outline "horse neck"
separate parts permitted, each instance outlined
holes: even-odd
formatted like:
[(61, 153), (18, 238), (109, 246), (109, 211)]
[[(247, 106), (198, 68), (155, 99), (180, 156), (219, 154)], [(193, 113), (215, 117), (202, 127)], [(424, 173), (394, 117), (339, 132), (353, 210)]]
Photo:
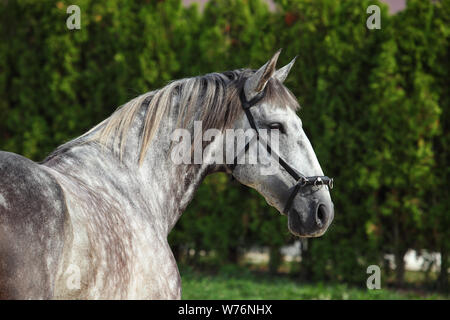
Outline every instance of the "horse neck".
[[(59, 172), (61, 179), (68, 179), (91, 189), (98, 193), (99, 198), (107, 199), (111, 198), (127, 207), (138, 207), (140, 212), (135, 214), (143, 215), (151, 223), (162, 230), (160, 232), (168, 234), (194, 196), (196, 190), (206, 175), (217, 170), (210, 166), (202, 164), (187, 164), (177, 165), (172, 162), (170, 156), (170, 135), (175, 127), (170, 117), (158, 131), (142, 163), (138, 161), (139, 156), (140, 134), (143, 123), (142, 115), (136, 118), (127, 139), (122, 157), (120, 157), (110, 149), (95, 143), (72, 143), (68, 143), (67, 150), (55, 156), (50, 156), (43, 164)], [(87, 134), (82, 140), (88, 140), (91, 134)], [(99, 193), (109, 193), (104, 195)]]
[[(172, 146), (171, 134), (176, 128), (174, 119), (176, 115), (172, 114), (164, 121), (164, 125), (159, 128), (145, 157), (141, 165), (135, 166), (146, 194), (152, 197), (152, 201), (158, 205), (161, 219), (165, 222), (168, 232), (172, 229), (194, 196), (197, 189), (205, 177), (209, 174), (221, 170), (215, 166), (209, 165), (204, 163), (200, 164), (175, 164), (171, 158)], [(137, 154), (135, 149), (133, 161), (134, 164), (138, 162)]]
[(170, 157), (153, 148), (149, 150), (144, 161), (138, 170), (144, 194), (148, 195), (152, 202), (157, 205), (160, 219), (164, 221), (164, 225), (167, 226), (167, 233), (171, 230), (193, 198), (198, 187), (206, 176), (211, 171), (207, 165), (181, 164), (177, 165), (172, 163)]

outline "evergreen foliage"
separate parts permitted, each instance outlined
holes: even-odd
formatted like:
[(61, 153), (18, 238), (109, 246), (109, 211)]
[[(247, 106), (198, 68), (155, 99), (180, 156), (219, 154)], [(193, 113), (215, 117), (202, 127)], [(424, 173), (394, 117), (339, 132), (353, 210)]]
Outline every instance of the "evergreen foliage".
[[(408, 0), (406, 10), (390, 16), (387, 6), (378, 1), (360, 0), (276, 0), (276, 11), (271, 11), (263, 0), (243, 0), (209, 1), (201, 13), (196, 6), (184, 7), (179, 0), (155, 1), (134, 0), (101, 2), (90, 0), (74, 1), (81, 9), (81, 30), (68, 30), (66, 25), (68, 1), (0, 1), (0, 149), (18, 153), (35, 160), (40, 160), (58, 145), (81, 134), (112, 113), (114, 109), (141, 93), (161, 87), (172, 79), (245, 67), (259, 68), (278, 48), (284, 48), (279, 64), (285, 64), (298, 54), (298, 59), (286, 83), (298, 98), (302, 107), (299, 114), (324, 171), (336, 180), (332, 195), (335, 205), (335, 221), (326, 235), (319, 239), (310, 239), (306, 250), (302, 251), (301, 274), (309, 279), (360, 282), (366, 279), (365, 269), (371, 264), (384, 265), (385, 254), (394, 254), (396, 265), (396, 281), (401, 284), (404, 274), (403, 256), (409, 248), (425, 252), (441, 252), (443, 266), (438, 285), (447, 291), (450, 244), (450, 198), (447, 183), (450, 179), (450, 136), (449, 65), (450, 1)], [(223, 173), (206, 178), (196, 197), (169, 237), (176, 252), (188, 249), (210, 253), (214, 264), (236, 262), (242, 249), (252, 246), (267, 246), (271, 248), (271, 269), (276, 270), (279, 264), (279, 247), (294, 240), (287, 230), (286, 219), (268, 206), (256, 192), (229, 180)], [(371, 3), (381, 6), (381, 30), (366, 29), (367, 8)]]

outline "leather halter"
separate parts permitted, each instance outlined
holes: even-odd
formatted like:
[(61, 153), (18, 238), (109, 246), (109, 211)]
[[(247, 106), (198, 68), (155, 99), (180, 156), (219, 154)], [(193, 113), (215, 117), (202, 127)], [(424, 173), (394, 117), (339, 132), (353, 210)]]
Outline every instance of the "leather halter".
[[(261, 140), (265, 142), (266, 148), (268, 153), (275, 156), (278, 160), (279, 164), (283, 167), (296, 182), (289, 196), (284, 208), (283, 213), (288, 214), (294, 199), (301, 189), (307, 186), (316, 186), (327, 185), (331, 190), (333, 187), (333, 178), (329, 178), (328, 176), (310, 176), (308, 177), (298, 172), (285, 161), (277, 154), (272, 149), (268, 143), (264, 141), (260, 135), (254, 119), (250, 110), (251, 107), (261, 101), (265, 94), (264, 90), (259, 93), (249, 101), (246, 99), (244, 90), (241, 90), (240, 97), (241, 104), (252, 129), (255, 130), (257, 140)], [(236, 166), (239, 154), (234, 159), (234, 163), (230, 167), (232, 173)], [(244, 153), (247, 152), (253, 140), (252, 138), (245, 146)]]

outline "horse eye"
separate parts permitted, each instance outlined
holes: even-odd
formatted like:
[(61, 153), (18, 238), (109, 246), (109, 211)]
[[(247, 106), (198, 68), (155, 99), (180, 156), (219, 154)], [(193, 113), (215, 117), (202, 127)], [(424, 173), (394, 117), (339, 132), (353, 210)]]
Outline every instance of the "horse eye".
[(282, 133), (286, 133), (285, 132), (284, 128), (282, 124), (277, 122), (273, 122), (275, 123), (271, 123), (269, 126), (270, 129), (273, 130), (277, 129), (278, 130)]

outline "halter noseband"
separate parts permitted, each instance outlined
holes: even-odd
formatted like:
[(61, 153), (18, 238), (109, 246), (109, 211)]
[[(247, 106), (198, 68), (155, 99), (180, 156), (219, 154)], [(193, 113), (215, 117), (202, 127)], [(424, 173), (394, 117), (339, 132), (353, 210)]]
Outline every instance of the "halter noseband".
[[(307, 177), (297, 171), (285, 162), (277, 153), (273, 151), (267, 142), (265, 143), (268, 154), (275, 155), (279, 163), (289, 174), (296, 182), (291, 193), (290, 194), (284, 208), (283, 212), (287, 214), (291, 207), (295, 197), (303, 187), (310, 186), (316, 186), (327, 185), (331, 190), (333, 187), (333, 178), (329, 178), (328, 176), (313, 176)], [(265, 94), (264, 90), (259, 93), (249, 101), (246, 99), (244, 90), (241, 90), (240, 99), (242, 107), (251, 126), (255, 131), (257, 140), (263, 140), (260, 135), (251, 112), (250, 108), (258, 103), (263, 98)], [(236, 166), (239, 154), (234, 159), (233, 165), (229, 166), (232, 172)], [(245, 145), (244, 152), (247, 152), (253, 139)]]

